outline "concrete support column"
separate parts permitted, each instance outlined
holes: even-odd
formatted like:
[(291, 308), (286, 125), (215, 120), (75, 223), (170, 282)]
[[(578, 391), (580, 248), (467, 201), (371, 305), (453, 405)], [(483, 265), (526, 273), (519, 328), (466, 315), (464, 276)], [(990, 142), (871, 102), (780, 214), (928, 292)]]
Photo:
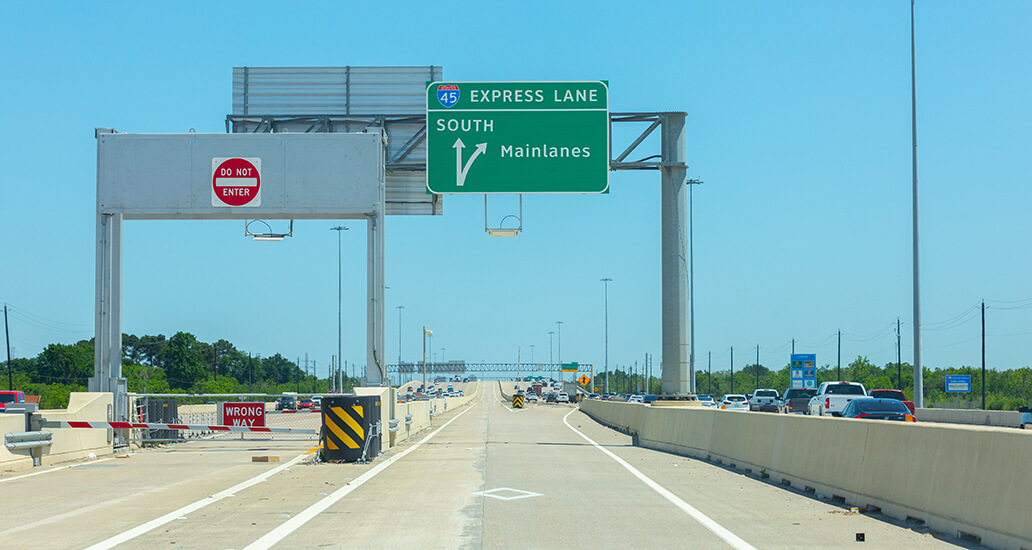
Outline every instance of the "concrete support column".
[[(367, 344), (366, 385), (377, 386), (389, 384), (385, 347), (385, 230), (384, 226), (385, 214), (385, 174), (381, 165), (377, 211), (367, 216)], [(386, 135), (384, 141), (382, 152), (386, 150)]]
[(122, 343), (121, 320), (121, 304), (122, 214), (97, 214), (97, 223), (95, 303), (95, 337), (94, 376), (88, 380), (88, 389), (92, 392), (111, 392), (113, 396), (112, 420), (126, 420), (126, 384), (121, 375), (121, 349)]
[(687, 227), (685, 113), (666, 113), (662, 115), (662, 165), (661, 218), (662, 324), (662, 393), (667, 394), (683, 395), (691, 392), (691, 378), (689, 356), (688, 289), (687, 266)]

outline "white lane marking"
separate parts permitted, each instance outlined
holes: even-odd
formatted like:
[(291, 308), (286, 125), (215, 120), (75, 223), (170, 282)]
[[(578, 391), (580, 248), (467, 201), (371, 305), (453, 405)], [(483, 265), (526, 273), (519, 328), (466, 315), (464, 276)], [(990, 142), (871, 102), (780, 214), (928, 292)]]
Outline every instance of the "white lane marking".
[(649, 487), (686, 513), (737, 550), (755, 550), (757, 549), (669, 491), (616, 455), (603, 447), (572, 426), (566, 418), (578, 409), (573, 409), (563, 417), (564, 424), (581, 437), (595, 447), (613, 459)]
[(469, 406), (463, 411), (408, 449), (380, 463), (345, 486), (307, 508), (246, 547), (244, 550), (262, 550), (270, 548), (353, 491), (399, 460), (418, 448), (464, 414), (474, 408)]
[(305, 458), (307, 454), (301, 454), (284, 464), (220, 492), (185, 506), (162, 516), (88, 547), (86, 550), (96, 550), (109, 549), (121, 544), (163, 525), (216, 502), (254, 485), (263, 482), (273, 475), (290, 467)]
[[(483, 491), (471, 493), (474, 495), (489, 497), (505, 501), (515, 500), (525, 498), (543, 496), (542, 494), (521, 490), (509, 488), (498, 488), (487, 491)], [(516, 493), (514, 496), (501, 496), (495, 492), (507, 492)]]
[(112, 458), (103, 458), (105, 459), (93, 460), (88, 462), (62, 466), (42, 471), (9, 477), (0, 479), (0, 483), (6, 482), (49, 473), (65, 469), (72, 468), (94, 464), (114, 459)]

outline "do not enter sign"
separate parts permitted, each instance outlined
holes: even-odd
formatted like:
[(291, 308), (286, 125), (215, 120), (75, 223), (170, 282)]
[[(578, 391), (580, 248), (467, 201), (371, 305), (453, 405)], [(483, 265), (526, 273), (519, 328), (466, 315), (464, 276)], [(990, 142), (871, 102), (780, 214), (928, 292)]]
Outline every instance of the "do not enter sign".
[(213, 158), (212, 165), (212, 206), (251, 207), (261, 206), (261, 158)]

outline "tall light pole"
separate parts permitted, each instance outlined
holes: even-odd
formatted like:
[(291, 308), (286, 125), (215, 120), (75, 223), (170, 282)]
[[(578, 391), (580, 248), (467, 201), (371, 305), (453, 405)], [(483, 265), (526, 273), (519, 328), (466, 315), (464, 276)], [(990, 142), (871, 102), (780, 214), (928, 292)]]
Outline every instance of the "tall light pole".
[(426, 394), (426, 340), (428, 335), (432, 337), (433, 331), (427, 330), (425, 326), (423, 326), (423, 347), (422, 370), (422, 377), (423, 381), (422, 386), (422, 394)]
[(918, 201), (918, 165), (916, 116), (916, 48), (914, 14), (914, 0), (911, 0), (911, 55), (912, 77), (912, 138), (913, 144), (912, 155), (913, 235), (913, 270), (914, 350), (914, 391), (913, 400), (916, 408), (923, 408), (923, 372), (921, 360), (921, 323), (920, 290), (919, 245)]
[[(342, 360), (342, 316), (341, 312), (342, 296), (342, 264), (341, 241), (341, 231), (348, 230), (345, 226), (340, 225), (329, 228), (338, 232), (338, 357), (338, 371)], [(343, 394), (343, 380), (340, 380), (340, 390)]]
[(535, 346), (534, 344), (530, 344), (529, 347), (530, 347), (531, 355), (531, 364), (535, 363), (534, 362), (534, 350)]
[(694, 330), (694, 285), (693, 262), (693, 186), (703, 182), (696, 179), (689, 179), (687, 182), (689, 186), (689, 391), (696, 394), (696, 378), (694, 356), (695, 341)]
[(395, 307), (399, 312), (399, 354), (398, 358), (399, 372), (399, 376), (401, 371), (402, 353), (402, 317), (403, 311), (402, 311), (405, 307), (404, 305), (400, 305)]
[(599, 280), (604, 283), (605, 307), (605, 384), (605, 390), (607, 394), (609, 390), (608, 355), (608, 283), (614, 280), (609, 277), (606, 277)]
[(554, 365), (552, 351), (553, 350), (552, 343), (552, 337), (555, 333), (555, 331), (548, 331), (549, 339), (549, 368)]
[(562, 383), (564, 375), (563, 375), (561, 355), (561, 326), (563, 322), (561, 320), (556, 322), (558, 328), (557, 331), (557, 355), (560, 366), (559, 373), (559, 379)]

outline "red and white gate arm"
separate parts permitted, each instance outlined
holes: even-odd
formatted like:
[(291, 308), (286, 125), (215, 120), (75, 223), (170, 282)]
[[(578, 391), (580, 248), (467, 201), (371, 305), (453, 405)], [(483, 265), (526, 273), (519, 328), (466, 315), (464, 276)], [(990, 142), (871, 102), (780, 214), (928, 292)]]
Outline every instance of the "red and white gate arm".
[(156, 429), (202, 431), (245, 432), (317, 434), (317, 430), (311, 429), (280, 427), (259, 427), (237, 426), (209, 425), (168, 424), (148, 423), (114, 422), (79, 421), (42, 421), (41, 428), (92, 428), (115, 429)]

